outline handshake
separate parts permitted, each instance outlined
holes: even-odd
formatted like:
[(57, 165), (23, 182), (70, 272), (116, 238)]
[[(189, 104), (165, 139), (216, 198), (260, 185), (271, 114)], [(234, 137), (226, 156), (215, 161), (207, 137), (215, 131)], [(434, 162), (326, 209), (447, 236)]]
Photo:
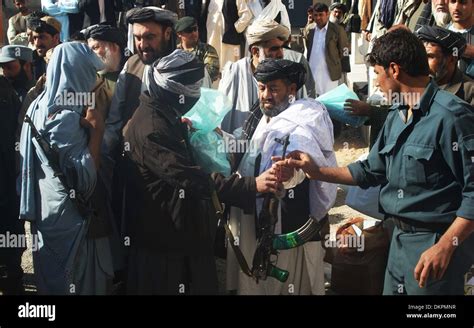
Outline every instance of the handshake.
[(318, 178), (318, 174), (319, 168), (308, 154), (300, 151), (294, 151), (290, 153), (283, 159), (277, 156), (271, 157), (274, 163), (271, 168), (264, 172), (256, 178), (257, 192), (262, 193), (269, 193), (280, 194), (283, 190), (283, 183), (289, 181), (294, 177), (295, 169), (301, 169), (309, 179), (314, 179)]

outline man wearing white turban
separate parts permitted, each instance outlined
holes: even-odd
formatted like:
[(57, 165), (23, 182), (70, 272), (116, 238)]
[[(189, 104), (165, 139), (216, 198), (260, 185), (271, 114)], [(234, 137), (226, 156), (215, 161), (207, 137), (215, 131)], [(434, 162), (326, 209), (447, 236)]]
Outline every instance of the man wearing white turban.
[[(286, 59), (302, 63), (308, 73), (310, 73), (309, 65), (306, 59), (300, 54), (292, 50), (283, 47), (285, 42), (289, 39), (290, 32), (286, 27), (272, 20), (256, 20), (248, 27), (246, 35), (247, 41), (251, 57), (242, 58), (235, 63), (231, 63), (225, 66), (222, 73), (222, 79), (219, 85), (219, 90), (230, 97), (233, 103), (233, 108), (223, 120), (221, 129), (229, 133), (233, 133), (235, 129), (242, 127), (249, 114), (251, 107), (258, 101), (257, 88), (257, 82), (253, 75), (258, 64), (266, 58), (281, 59)], [(308, 79), (304, 87), (299, 90), (296, 98), (315, 97), (314, 84), (314, 80), (312, 74), (308, 74)]]

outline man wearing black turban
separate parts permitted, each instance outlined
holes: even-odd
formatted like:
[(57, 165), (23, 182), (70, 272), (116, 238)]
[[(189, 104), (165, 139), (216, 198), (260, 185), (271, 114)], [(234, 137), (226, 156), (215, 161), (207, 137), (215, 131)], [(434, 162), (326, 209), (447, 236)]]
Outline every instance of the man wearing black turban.
[[(128, 11), (126, 16), (127, 22), (130, 26), (129, 31), (132, 33), (133, 43), (137, 54), (129, 58), (117, 82), (116, 91), (112, 101), (109, 119), (106, 123), (106, 130), (104, 136), (104, 146), (107, 157), (114, 151), (119, 142), (122, 128), (130, 118), (135, 110), (138, 106), (138, 99), (140, 94), (145, 88), (143, 82), (147, 81), (149, 66), (159, 58), (167, 55), (173, 51), (175, 47), (173, 40), (173, 26), (177, 19), (177, 15), (170, 11), (155, 7), (146, 7), (142, 8), (134, 8)], [(130, 52), (135, 50), (129, 48)]]
[(430, 74), (434, 77), (437, 84), (443, 89), (454, 94), (474, 106), (474, 81), (468, 76), (461, 71), (458, 67), (458, 61), (462, 56), (466, 48), (466, 40), (461, 34), (436, 26), (424, 26), (415, 32), (419, 39), (423, 41), (428, 57), (428, 61), (430, 69)]
[(217, 276), (214, 257), (214, 239), (217, 226), (215, 210), (210, 202), (210, 183), (214, 184), (220, 201), (243, 208), (250, 212), (254, 211), (256, 192), (275, 192), (278, 185), (275, 173), (265, 172), (259, 177), (244, 177), (234, 174), (227, 178), (219, 173), (208, 174), (195, 162), (189, 141), (187, 125), (182, 122), (181, 116), (191, 109), (200, 97), (201, 80), (204, 76), (204, 65), (192, 54), (179, 49), (153, 64), (146, 90), (140, 97), (140, 105), (124, 130), (124, 140), (130, 150), (125, 152), (126, 181), (124, 209), (128, 228), (126, 234), (130, 239), (130, 253), (127, 290), (129, 294), (217, 294)]
[[(258, 174), (272, 168), (272, 156), (281, 156), (283, 147), (277, 140), (283, 140), (289, 135), (288, 152), (302, 147), (311, 153), (312, 158), (323, 165), (337, 165), (333, 149), (333, 127), (328, 112), (322, 104), (311, 98), (295, 100), (297, 92), (305, 83), (306, 71), (302, 64), (282, 59), (265, 59), (257, 67), (254, 75), (258, 85), (259, 106), (254, 108), (244, 126), (243, 139), (238, 143), (248, 145), (245, 153), (235, 157), (234, 170), (243, 176)], [(284, 284), (275, 279), (256, 282), (242, 273), (232, 253), (228, 249), (227, 264), (227, 290), (237, 290), (237, 294), (268, 294), (272, 295), (287, 294), (324, 294), (323, 251), (319, 237), (299, 247), (279, 252), (276, 266), (291, 273)], [(290, 172), (291, 179), (283, 184), (288, 193), (280, 200), (281, 208), (275, 233), (288, 233), (298, 229), (307, 221), (310, 214), (324, 224), (327, 220), (327, 214), (336, 197), (336, 187), (326, 183), (312, 182), (296, 172)], [(256, 248), (256, 218), (262, 209), (261, 197), (255, 199), (257, 213), (246, 213), (237, 208), (230, 208), (230, 226), (234, 236), (238, 236), (240, 245), (247, 262), (251, 261)]]
[[(105, 182), (106, 186), (112, 186), (112, 172), (114, 184), (111, 188), (114, 194), (113, 199), (120, 203), (122, 198), (122, 179), (126, 174), (123, 170), (121, 153), (126, 146), (122, 141), (122, 130), (139, 105), (140, 94), (145, 90), (151, 65), (156, 60), (172, 52), (174, 48), (173, 37), (173, 26), (177, 19), (177, 15), (170, 11), (155, 7), (146, 7), (142, 8), (134, 8), (128, 11), (126, 17), (129, 28), (130, 35), (134, 42), (136, 53), (127, 60), (118, 78), (105, 124), (105, 129), (102, 148), (102, 160), (101, 167), (103, 172), (109, 172)], [(121, 211), (116, 211), (117, 222), (121, 222)]]
[(272, 101), (271, 106), (266, 107), (267, 100), (262, 101), (260, 97), (260, 108), (267, 117), (273, 117), (277, 115), (288, 107), (291, 99), (295, 100), (296, 91), (298, 90), (304, 85), (306, 77), (306, 70), (302, 64), (287, 60), (276, 60), (266, 59), (260, 63), (254, 75), (259, 84), (259, 91), (261, 84), (268, 84), (273, 85), (278, 84), (277, 80), (281, 80), (280, 85), (286, 85), (288, 92), (282, 92)]
[[(120, 73), (127, 59), (125, 48), (126, 48), (126, 40), (125, 33), (118, 28), (109, 25), (101, 24), (96, 24), (81, 31), (88, 45), (91, 49), (104, 63), (104, 69), (97, 73), (97, 79), (94, 91), (96, 109), (101, 112), (101, 117), (105, 120), (109, 119), (109, 115), (112, 98), (116, 88), (116, 84)], [(113, 171), (109, 165), (100, 165), (97, 181), (93, 196), (91, 198), (92, 204), (101, 220), (95, 221), (107, 223), (102, 225), (94, 224), (91, 225), (91, 230), (94, 234), (103, 233), (105, 227), (115, 227), (106, 232), (111, 235), (110, 242), (113, 246), (111, 248), (113, 253), (114, 263), (115, 279), (117, 283), (122, 281), (125, 264), (123, 252), (123, 243), (119, 237), (120, 224), (113, 214), (113, 209), (120, 208), (122, 203), (119, 196), (113, 196), (113, 191), (120, 190), (118, 182), (113, 180)]]
[[(453, 94), (474, 106), (474, 81), (460, 70), (457, 65), (466, 47), (466, 41), (461, 34), (449, 30), (441, 27), (435, 26), (424, 25), (414, 33), (424, 44), (428, 57), (428, 62), (431, 75), (440, 88)], [(353, 115), (360, 116), (370, 116), (366, 124), (371, 126), (370, 148), (374, 144), (388, 114), (390, 106), (376, 106), (357, 100), (348, 99), (346, 107)]]
[(124, 32), (118, 28), (108, 25), (97, 24), (81, 31), (83, 33), (88, 45), (99, 57), (104, 63), (105, 67), (101, 75), (102, 75), (113, 84), (112, 93), (116, 82), (127, 58), (126, 53), (126, 37)]
[(108, 73), (108, 79), (113, 81), (114, 85), (123, 66), (127, 57), (125, 55), (126, 41), (126, 37), (123, 31), (118, 28), (107, 25), (94, 25), (82, 31), (89, 47), (99, 56), (104, 63), (105, 68), (103, 71), (104, 74)]

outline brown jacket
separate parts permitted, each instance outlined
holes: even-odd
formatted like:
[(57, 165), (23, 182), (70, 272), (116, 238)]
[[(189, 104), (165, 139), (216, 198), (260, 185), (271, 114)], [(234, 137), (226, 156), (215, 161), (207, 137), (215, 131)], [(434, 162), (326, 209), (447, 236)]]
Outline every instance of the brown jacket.
[(125, 80), (125, 90), (127, 90), (127, 95), (126, 100), (121, 109), (120, 107), (120, 112), (123, 113), (123, 126), (130, 119), (136, 109), (139, 105), (139, 97), (141, 93), (142, 82), (143, 74), (145, 68), (145, 64), (141, 61), (138, 55), (133, 55), (127, 62), (127, 70)]
[(474, 106), (474, 80), (465, 74), (461, 72), (457, 67), (453, 77), (449, 83), (440, 86), (440, 88), (445, 90), (454, 94), (468, 103)]
[[(350, 48), (348, 42), (346, 33), (341, 26), (328, 22), (325, 44), (325, 57), (331, 79), (334, 81), (341, 79), (342, 69), (341, 62), (344, 55), (348, 56)], [(308, 34), (306, 42), (307, 46), (307, 56), (308, 62), (310, 62), (311, 52), (313, 44), (314, 34), (314, 29), (311, 29)]]

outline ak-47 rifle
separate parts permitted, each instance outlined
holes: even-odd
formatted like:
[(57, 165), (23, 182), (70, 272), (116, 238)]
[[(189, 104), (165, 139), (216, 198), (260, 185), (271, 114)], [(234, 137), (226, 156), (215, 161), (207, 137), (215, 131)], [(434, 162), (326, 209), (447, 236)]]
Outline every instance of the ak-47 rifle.
[[(275, 194), (267, 193), (264, 199), (261, 212), (258, 221), (259, 231), (257, 231), (258, 240), (257, 241), (257, 247), (253, 258), (252, 273), (258, 283), (260, 279), (265, 280), (269, 276), (273, 277), (282, 282), (286, 281), (289, 275), (288, 271), (277, 268), (272, 264), (271, 257), (273, 255), (277, 256), (278, 252), (273, 247), (274, 230), (278, 219), (279, 200)], [(289, 143), (289, 134), (282, 139), (275, 138), (275, 141), (283, 145), (282, 158), (285, 158), (286, 154), (286, 150)]]
[(71, 193), (73, 189), (69, 187), (66, 177), (60, 168), (59, 159), (59, 154), (57, 146), (55, 144), (51, 144), (39, 133), (31, 119), (28, 115), (25, 115), (24, 121), (31, 127), (31, 131), (33, 136), (36, 140), (38, 144), (45, 156), (48, 161), (48, 165), (50, 166), (53, 171), (54, 177), (57, 177), (65, 189), (67, 193), (69, 198), (76, 207), (78, 211), (83, 218), (88, 218), (93, 212), (89, 204), (82, 195), (78, 192)]
[[(278, 250), (284, 250), (294, 248), (302, 245), (311, 240), (322, 229), (322, 225), (311, 216), (303, 226), (292, 232), (285, 234), (274, 234), (275, 225), (278, 219), (278, 213), (279, 201), (277, 197), (272, 194), (267, 194), (264, 200), (262, 209), (259, 220), (260, 227), (259, 231), (260, 235), (257, 242), (257, 247), (253, 258), (252, 269), (250, 269), (245, 257), (236, 242), (228, 223), (224, 221), (222, 207), (217, 195), (212, 179), (210, 179), (211, 197), (220, 224), (224, 226), (228, 240), (228, 244), (232, 247), (243, 273), (257, 281), (264, 280), (269, 276), (283, 282), (287, 280), (289, 275), (288, 271), (280, 269), (273, 264), (271, 259), (271, 255), (278, 256)], [(289, 143), (289, 134), (284, 138), (275, 140), (283, 145), (283, 159), (286, 155), (286, 149)]]

